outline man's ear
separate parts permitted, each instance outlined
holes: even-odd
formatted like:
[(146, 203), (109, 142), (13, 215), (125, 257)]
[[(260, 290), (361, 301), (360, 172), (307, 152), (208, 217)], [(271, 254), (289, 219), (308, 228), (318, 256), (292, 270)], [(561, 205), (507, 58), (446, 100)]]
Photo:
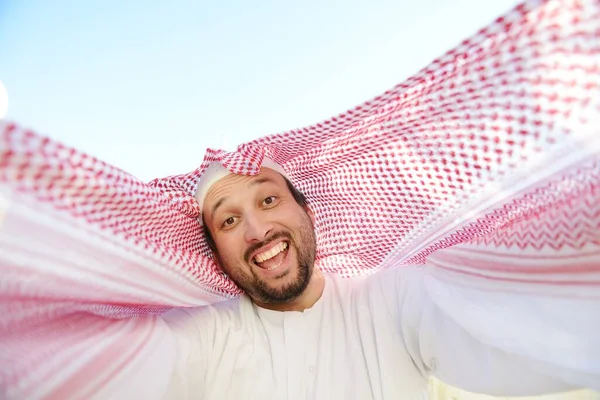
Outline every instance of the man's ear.
[(315, 218), (314, 213), (311, 208), (307, 205), (303, 207), (304, 208), (307, 214), (310, 218), (313, 225), (314, 227), (315, 223)]
[(216, 251), (211, 250), (211, 254), (214, 262), (223, 275), (227, 276), (227, 275), (223, 269), (223, 268), (221, 260)]
[(214, 248), (210, 248), (210, 253), (215, 263), (220, 269), (221, 267), (221, 263), (217, 250)]
[(222, 269), (221, 267), (221, 263), (219, 259), (218, 255), (215, 251), (211, 249), (210, 252), (213, 259), (213, 260), (218, 267)]

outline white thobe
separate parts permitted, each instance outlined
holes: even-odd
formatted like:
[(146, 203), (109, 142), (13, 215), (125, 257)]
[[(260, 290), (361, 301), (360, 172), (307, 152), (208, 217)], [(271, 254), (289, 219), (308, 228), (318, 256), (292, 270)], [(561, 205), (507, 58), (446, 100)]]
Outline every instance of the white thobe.
[(407, 267), (381, 272), (366, 278), (346, 279), (327, 274), (323, 294), (313, 307), (302, 312), (277, 312), (256, 307), (247, 296), (201, 308), (174, 310), (163, 316), (179, 342), (179, 363), (172, 376), (167, 398), (182, 399), (415, 399), (425, 398), (429, 374), (434, 374), (442, 380), (467, 390), (495, 395), (531, 395), (571, 389), (562, 380), (544, 373), (537, 363), (482, 342), (470, 334), (432, 300), (427, 268)]

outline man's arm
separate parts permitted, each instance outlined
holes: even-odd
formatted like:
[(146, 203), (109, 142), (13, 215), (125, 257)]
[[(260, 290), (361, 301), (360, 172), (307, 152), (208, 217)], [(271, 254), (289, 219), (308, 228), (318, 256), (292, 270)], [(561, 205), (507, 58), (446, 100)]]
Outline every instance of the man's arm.
[(174, 309), (161, 316), (169, 328), (170, 332), (177, 344), (177, 361), (170, 380), (170, 384), (165, 398), (172, 399), (182, 399), (201, 398), (203, 392), (204, 380), (206, 373), (206, 365), (201, 346), (201, 331), (197, 325), (195, 316), (199, 313), (200, 309)]
[[(432, 267), (404, 267), (396, 270), (385, 271), (373, 278), (399, 329), (408, 351), (416, 365), (424, 374), (432, 374), (445, 382), (469, 391), (500, 396), (523, 396), (565, 391), (581, 386), (600, 389), (600, 358), (597, 358), (600, 346), (593, 324), (598, 325), (598, 317), (586, 321), (583, 316), (598, 304), (579, 302), (576, 310), (572, 300), (539, 295), (524, 295), (517, 293), (476, 289), (439, 278)], [(561, 354), (569, 354), (568, 358), (561, 358)]]

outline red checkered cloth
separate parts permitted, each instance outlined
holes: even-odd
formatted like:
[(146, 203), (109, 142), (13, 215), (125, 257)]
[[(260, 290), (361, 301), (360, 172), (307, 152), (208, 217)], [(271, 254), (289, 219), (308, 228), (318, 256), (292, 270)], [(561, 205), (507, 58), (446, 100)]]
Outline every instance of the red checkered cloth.
[[(102, 398), (115, 393), (140, 393), (140, 386), (159, 394), (169, 376), (158, 366), (174, 362), (177, 353), (165, 342), (165, 326), (157, 315), (173, 307), (200, 306), (239, 294), (239, 289), (216, 268), (203, 239), (198, 206), (193, 196), (198, 178), (211, 162), (218, 161), (237, 174), (256, 174), (265, 155), (282, 165), (292, 182), (305, 193), (316, 216), (318, 263), (323, 270), (353, 277), (386, 268), (420, 263), (437, 270), (440, 278), (491, 293), (499, 290), (570, 298), (575, 302), (599, 301), (600, 273), (600, 3), (596, 0), (531, 1), (521, 5), (435, 61), (412, 78), (368, 102), (317, 125), (269, 136), (241, 145), (234, 153), (209, 149), (198, 170), (145, 183), (112, 166), (12, 123), (0, 122), (0, 398)], [(590, 367), (581, 373), (600, 375), (597, 354), (590, 354)], [(522, 350), (533, 357), (546, 357), (533, 343)], [(556, 362), (568, 363), (569, 349), (556, 350)]]

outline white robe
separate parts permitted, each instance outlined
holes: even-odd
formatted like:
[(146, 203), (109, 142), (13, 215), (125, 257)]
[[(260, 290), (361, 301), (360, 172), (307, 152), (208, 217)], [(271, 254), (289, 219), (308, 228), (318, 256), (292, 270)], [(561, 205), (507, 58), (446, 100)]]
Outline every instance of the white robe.
[[(565, 321), (566, 300), (548, 298), (543, 302), (515, 294), (482, 292), (441, 281), (436, 277), (434, 268), (406, 267), (380, 272), (367, 278), (347, 279), (327, 274), (323, 295), (313, 307), (303, 312), (277, 312), (256, 307), (247, 296), (206, 307), (174, 310), (163, 316), (178, 341), (180, 363), (174, 370), (165, 399), (425, 399), (429, 374), (433, 374), (441, 380), (470, 391), (495, 395), (522, 396), (569, 390), (575, 385), (593, 385), (597, 377), (577, 372), (593, 370), (580, 355), (587, 345), (587, 356), (594, 360), (597, 343), (589, 343), (587, 336), (553, 344), (576, 346), (568, 351), (573, 356), (564, 366), (556, 359), (540, 360), (517, 350), (535, 342), (535, 330), (528, 330), (526, 336), (513, 335), (514, 329), (496, 333), (495, 343), (487, 343), (486, 326), (476, 329), (461, 327), (460, 309), (471, 323), (482, 322), (482, 314), (491, 323), (500, 319), (505, 324), (535, 323), (542, 327), (546, 320)], [(599, 328), (598, 317), (589, 319), (589, 328)], [(508, 313), (496, 314), (506, 299)], [(444, 303), (448, 295), (452, 296), (452, 304)], [(561, 315), (548, 315), (553, 309)], [(553, 348), (547, 348), (548, 355), (553, 353)]]

